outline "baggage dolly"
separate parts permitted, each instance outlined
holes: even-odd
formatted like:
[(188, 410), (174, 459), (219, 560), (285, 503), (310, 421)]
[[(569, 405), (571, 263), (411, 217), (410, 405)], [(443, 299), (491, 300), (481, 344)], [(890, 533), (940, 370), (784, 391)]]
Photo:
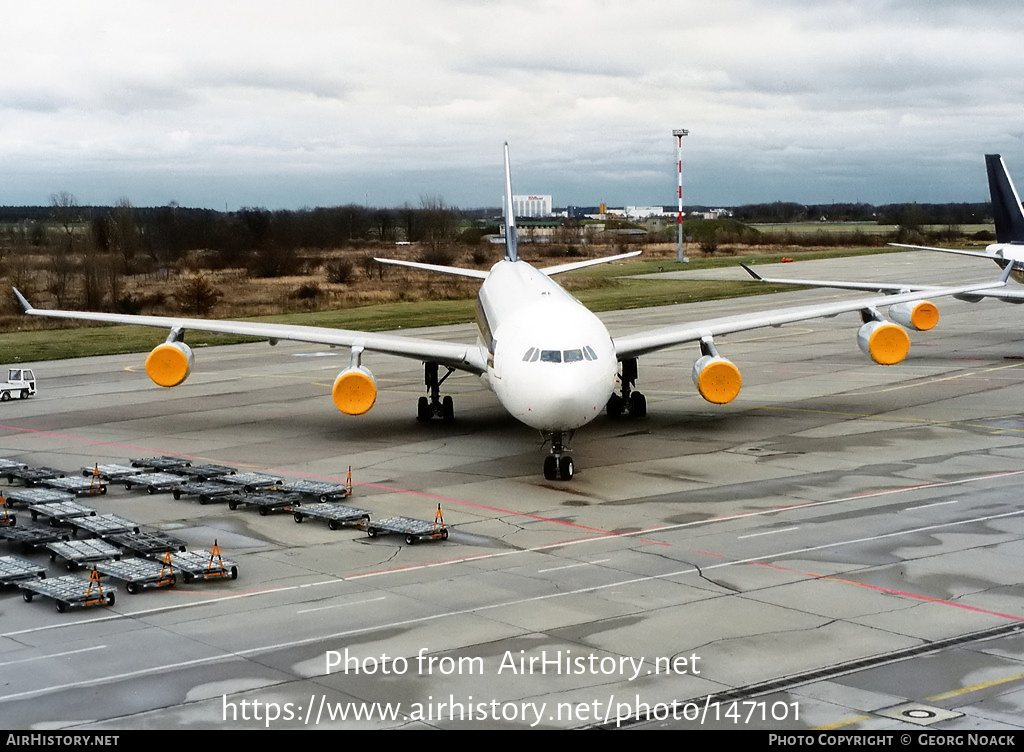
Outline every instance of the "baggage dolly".
[(89, 478), (66, 477), (45, 479), (40, 483), (46, 487), (67, 492), (76, 496), (103, 495), (107, 494), (107, 485), (96, 475)]
[(179, 457), (166, 456), (141, 458), (131, 460), (132, 467), (147, 469), (153, 471), (168, 471), (183, 467), (187, 467), (191, 465), (191, 461)]
[(176, 501), (184, 495), (197, 495), (201, 506), (216, 500), (225, 500), (225, 497), (240, 496), (241, 492), (237, 487), (214, 481), (187, 481), (180, 486), (172, 489), (172, 495)]
[(246, 472), (219, 478), (220, 482), (232, 484), (240, 487), (247, 493), (253, 493), (257, 491), (277, 488), (283, 484), (283, 479), (278, 476), (273, 476), (265, 473), (253, 472)]
[(124, 478), (123, 482), (126, 489), (130, 490), (135, 486), (144, 486), (149, 494), (168, 491), (188, 480), (185, 477), (167, 472), (152, 472)]
[(413, 545), (418, 542), (426, 540), (448, 540), (448, 530), (444, 524), (439, 504), (434, 522), (399, 516), (391, 517), (368, 523), (364, 526), (368, 536), (372, 538), (380, 534), (404, 534), (407, 545)]
[(58, 556), (64, 559), (67, 569), (71, 570), (84, 564), (108, 560), (116, 560), (121, 558), (122, 552), (110, 543), (97, 539), (81, 541), (59, 541), (47, 544), (50, 554), (51, 561), (55, 561)]
[(4, 458), (0, 458), (0, 475), (5, 475), (10, 470), (20, 469), (28, 467), (27, 463), (11, 460)]
[(202, 465), (189, 465), (175, 469), (175, 473), (186, 476), (194, 481), (210, 481), (225, 476), (237, 474), (237, 469), (228, 466), (212, 464), (204, 464)]
[(281, 486), (281, 490), (288, 492), (294, 492), (313, 497), (320, 502), (338, 501), (352, 495), (352, 475), (350, 466), (344, 483), (304, 480), (297, 481)]
[(81, 472), (82, 476), (87, 477), (97, 476), (103, 480), (110, 482), (122, 482), (125, 478), (143, 473), (144, 469), (127, 465), (115, 464), (96, 464), (92, 467), (85, 467), (81, 468)]
[(228, 498), (228, 505), (231, 510), (235, 510), (239, 505), (256, 506), (261, 517), (277, 511), (291, 512), (300, 506), (302, 498), (301, 494), (269, 491), (264, 493), (254, 493)]
[(236, 562), (222, 557), (219, 547), (216, 542), (211, 550), (188, 551), (171, 555), (171, 563), (177, 572), (181, 572), (183, 582), (190, 583), (198, 580), (203, 581), (221, 579), (238, 579), (238, 568)]
[(14, 484), (15, 480), (20, 480), (27, 487), (39, 485), (43, 480), (64, 477), (65, 473), (57, 469), (44, 467), (36, 468), (32, 468), (26, 466), (19, 468), (8, 468), (5, 472), (9, 484)]
[(318, 502), (300, 506), (293, 511), (293, 518), (296, 523), (301, 523), (307, 517), (326, 520), (330, 530), (336, 530), (344, 526), (354, 526), (363, 525), (370, 522), (370, 511), (336, 502)]
[(120, 548), (140, 556), (149, 557), (161, 557), (166, 553), (176, 551), (184, 552), (188, 546), (185, 541), (162, 532), (140, 532), (136, 533), (118, 533), (107, 536), (107, 540)]
[(6, 499), (10, 507), (16, 504), (27, 506), (38, 504), (75, 501), (76, 497), (72, 494), (51, 489), (38, 487), (32, 488), (22, 488), (14, 487), (6, 489)]
[(174, 586), (177, 580), (171, 561), (171, 553), (166, 553), (162, 563), (143, 558), (132, 557), (115, 561), (98, 562), (95, 567), (101, 574), (124, 582), (126, 591), (130, 594), (137, 594), (141, 589), (156, 588), (165, 588)]
[(64, 613), (71, 608), (86, 608), (96, 606), (114, 606), (116, 588), (108, 588), (104, 591), (97, 572), (93, 570), (88, 581), (71, 575), (41, 580), (29, 580), (18, 583), (22, 590), (23, 599), (30, 603), (35, 595), (42, 595), (52, 598), (56, 603), (57, 612)]
[(37, 547), (58, 541), (70, 541), (70, 536), (66, 530), (56, 528), (29, 526), (18, 526), (16, 527), (0, 528), (0, 539), (5, 539), (11, 544), (20, 544), (23, 551), (28, 551)]
[(46, 579), (45, 569), (29, 561), (13, 556), (0, 556), (0, 586), (6, 586), (35, 578), (40, 579)]
[(72, 519), (96, 515), (97, 511), (93, 508), (74, 501), (62, 501), (37, 504), (31, 504), (28, 508), (33, 520), (36, 521), (40, 516), (48, 518), (50, 526), (55, 526), (67, 523)]
[(73, 529), (72, 536), (76, 536), (79, 529), (98, 537), (107, 538), (113, 534), (130, 532), (138, 534), (141, 528), (137, 522), (112, 514), (104, 514), (95, 516), (76, 518), (69, 521)]

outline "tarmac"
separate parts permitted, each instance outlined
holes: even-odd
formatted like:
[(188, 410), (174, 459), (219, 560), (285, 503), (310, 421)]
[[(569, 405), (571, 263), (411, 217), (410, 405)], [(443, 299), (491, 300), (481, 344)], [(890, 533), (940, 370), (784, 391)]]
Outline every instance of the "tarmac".
[[(356, 419), (338, 413), (329, 399), (332, 380), (348, 363), (347, 352), (286, 343), (197, 348), (194, 372), (183, 386), (162, 390), (147, 379), (141, 354), (34, 363), (40, 394), (0, 406), (0, 457), (67, 469), (163, 454), (281, 474), (287, 480), (343, 480), (350, 466), (356, 488), (349, 502), (381, 517), (396, 515), (432, 520), (440, 506), (449, 540), (418, 543), (276, 514), (118, 488), (84, 502), (207, 548), (215, 542), (239, 567), (238, 579), (127, 594), (119, 587), (115, 606), (57, 613), (48, 600), (24, 601), (16, 589), (0, 589), (0, 729), (498, 728), (747, 728), (782, 730), (1024, 729), (1024, 641), (1022, 462), (1024, 358), (1019, 309), (992, 300), (974, 304), (942, 298), (937, 329), (913, 335), (909, 358), (895, 367), (876, 366), (858, 351), (856, 313), (715, 339), (719, 352), (739, 366), (745, 383), (736, 402), (719, 407), (701, 401), (689, 377), (697, 347), (676, 347), (641, 358), (637, 388), (649, 397), (646, 419), (595, 420), (571, 441), (577, 476), (569, 483), (543, 480), (541, 437), (509, 417), (477, 378), (456, 373), (444, 384), (455, 399), (456, 423), (417, 424), (415, 403), (424, 386), (419, 363), (371, 353), (363, 357), (381, 389), (373, 411)], [(759, 267), (765, 274), (938, 284), (995, 278), (998, 269), (979, 260), (915, 253)], [(805, 291), (601, 314), (613, 335), (680, 322), (861, 294), (841, 291)], [(422, 336), (473, 341), (473, 325), (416, 330)], [(0, 553), (21, 556), (64, 574), (44, 553), (23, 554), (0, 543)], [(698, 274), (740, 279), (743, 270), (731, 268)]]

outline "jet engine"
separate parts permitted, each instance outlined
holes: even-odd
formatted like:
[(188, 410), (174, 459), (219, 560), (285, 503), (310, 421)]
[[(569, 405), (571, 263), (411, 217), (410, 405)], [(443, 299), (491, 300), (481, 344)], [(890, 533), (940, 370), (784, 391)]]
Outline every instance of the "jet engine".
[(740, 371), (732, 362), (719, 355), (710, 337), (705, 337), (700, 340), (702, 356), (695, 363), (692, 370), (692, 379), (700, 394), (707, 401), (716, 404), (725, 404), (732, 401), (738, 396), (742, 382)]
[(364, 348), (360, 345), (351, 347), (351, 357), (350, 366), (339, 374), (332, 387), (332, 398), (337, 408), (342, 412), (349, 415), (361, 415), (370, 410), (375, 403), (377, 392), (375, 380), (371, 371), (361, 364), (361, 358)]
[(879, 319), (867, 321), (859, 330), (857, 336), (859, 348), (877, 363), (884, 365), (891, 365), (901, 362), (906, 356), (910, 347), (909, 335), (901, 326)]
[(349, 415), (360, 415), (369, 411), (375, 402), (377, 391), (374, 377), (369, 369), (363, 365), (349, 367), (340, 373), (333, 384), (332, 397), (337, 408), (342, 412)]
[(889, 306), (888, 311), (889, 315), (895, 322), (918, 331), (928, 331), (938, 323), (939, 314), (937, 307), (929, 301), (923, 300), (919, 301), (901, 303)]
[(173, 387), (182, 383), (190, 374), (194, 361), (193, 350), (182, 341), (167, 341), (154, 348), (147, 357), (145, 365), (146, 372), (152, 381), (161, 387)]

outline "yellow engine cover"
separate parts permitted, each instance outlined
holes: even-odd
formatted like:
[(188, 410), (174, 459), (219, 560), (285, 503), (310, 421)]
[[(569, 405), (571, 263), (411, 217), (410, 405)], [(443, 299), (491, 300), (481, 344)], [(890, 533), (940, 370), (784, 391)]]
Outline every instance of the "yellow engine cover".
[(182, 383), (190, 374), (193, 363), (192, 349), (182, 342), (169, 342), (156, 346), (147, 357), (145, 365), (146, 372), (153, 382), (162, 387), (173, 387)]
[(361, 367), (344, 370), (335, 380), (332, 390), (332, 398), (337, 408), (342, 412), (349, 415), (362, 415), (371, 409), (375, 402), (377, 392), (374, 378), (368, 369)]
[(742, 384), (742, 379), (739, 369), (730, 361), (720, 357), (705, 355), (696, 362), (693, 369), (693, 380), (700, 394), (705, 400), (714, 404), (725, 404), (734, 400), (739, 394)]
[(912, 318), (913, 326), (920, 331), (928, 331), (938, 324), (939, 316), (939, 312), (937, 306), (929, 301), (921, 301), (919, 304), (913, 307)]
[(898, 325), (881, 321), (871, 321), (861, 327), (858, 333), (858, 343), (863, 352), (867, 354), (877, 363), (884, 365), (892, 365), (903, 361), (910, 350), (910, 338), (906, 331)]

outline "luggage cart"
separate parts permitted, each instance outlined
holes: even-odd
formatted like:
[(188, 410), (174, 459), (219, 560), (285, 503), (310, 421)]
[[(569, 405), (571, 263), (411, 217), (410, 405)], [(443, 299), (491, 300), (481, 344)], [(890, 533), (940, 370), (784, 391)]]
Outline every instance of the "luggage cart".
[(76, 518), (69, 521), (73, 529), (72, 535), (76, 536), (79, 529), (98, 537), (106, 538), (113, 534), (130, 532), (139, 534), (140, 530), (139, 523), (113, 514), (105, 514), (93, 516)]
[(130, 594), (135, 594), (144, 589), (173, 587), (177, 580), (171, 561), (172, 554), (166, 553), (162, 563), (145, 558), (131, 557), (117, 561), (110, 561), (100, 562), (95, 565), (96, 570), (106, 576), (123, 581), (125, 585), (125, 590)]
[(238, 567), (234, 561), (222, 557), (219, 546), (215, 543), (211, 550), (188, 551), (171, 555), (171, 562), (176, 571), (181, 573), (183, 582), (187, 583), (220, 579), (238, 579)]
[(114, 606), (116, 588), (103, 588), (97, 572), (93, 570), (88, 581), (71, 575), (41, 580), (29, 580), (18, 583), (22, 590), (23, 599), (29, 603), (37, 594), (52, 598), (56, 603), (57, 612), (64, 613), (71, 608), (86, 608), (96, 606)]
[(146, 487), (147, 493), (152, 494), (169, 491), (175, 487), (180, 485), (187, 479), (182, 476), (165, 472), (153, 472), (127, 477), (123, 481), (126, 489), (130, 490), (135, 486)]
[(133, 467), (148, 469), (154, 471), (164, 471), (173, 470), (182, 467), (187, 467), (191, 465), (191, 461), (178, 457), (164, 456), (159, 457), (141, 458), (130, 460)]
[(54, 562), (58, 556), (65, 560), (66, 569), (70, 570), (87, 563), (91, 563), (108, 560), (119, 560), (123, 552), (108, 542), (96, 539), (82, 541), (58, 541), (47, 544), (46, 548), (50, 550), (50, 560)]
[(9, 507), (17, 504), (28, 506), (35, 504), (66, 502), (72, 502), (76, 498), (73, 494), (46, 488), (23, 488), (16, 487), (7, 489), (5, 495)]
[(349, 468), (345, 483), (304, 480), (292, 482), (281, 486), (281, 490), (288, 492), (294, 492), (315, 498), (320, 502), (338, 501), (352, 495), (352, 479), (351, 468)]
[(102, 479), (109, 482), (121, 482), (127, 477), (140, 474), (144, 472), (144, 468), (140, 468), (127, 465), (115, 464), (96, 464), (92, 467), (85, 467), (81, 468), (81, 472), (82, 476), (87, 477), (97, 476)]
[(19, 468), (8, 468), (5, 472), (9, 484), (14, 484), (15, 480), (19, 480), (27, 487), (38, 485), (44, 480), (56, 478), (64, 477), (65, 473), (54, 468), (43, 467), (37, 468), (33, 468), (26, 466)]
[(107, 486), (98, 475), (88, 479), (75, 477), (50, 478), (41, 481), (41, 484), (49, 488), (70, 493), (76, 496), (103, 495), (107, 494)]
[(332, 531), (345, 526), (358, 526), (370, 522), (370, 511), (336, 502), (318, 502), (310, 504), (304, 504), (293, 511), (293, 518), (296, 523), (301, 523), (306, 517), (325, 520)]
[(228, 466), (212, 464), (194, 465), (190, 465), (174, 469), (177, 474), (183, 475), (195, 481), (208, 481), (225, 476), (237, 474), (237, 469)]
[(253, 493), (259, 490), (266, 490), (276, 488), (283, 484), (283, 479), (278, 476), (273, 476), (265, 473), (253, 472), (247, 472), (234, 475), (220, 477), (220, 482), (227, 483), (241, 487), (247, 493)]
[(0, 475), (6, 474), (8, 470), (27, 468), (27, 463), (11, 460), (4, 458), (0, 458)]
[(184, 483), (179, 487), (172, 489), (172, 495), (177, 501), (184, 495), (193, 495), (198, 496), (199, 503), (203, 505), (216, 500), (225, 500), (225, 497), (240, 496), (242, 492), (237, 487), (214, 481), (189, 481)]
[(45, 569), (29, 561), (13, 556), (0, 556), (0, 586), (7, 586), (31, 579), (46, 579)]
[(391, 517), (368, 523), (364, 526), (368, 536), (372, 538), (380, 534), (404, 534), (406, 543), (410, 545), (426, 540), (448, 540), (448, 530), (444, 524), (439, 504), (434, 522), (399, 516)]
[(19, 526), (15, 527), (0, 528), (0, 539), (5, 539), (11, 544), (19, 544), (24, 552), (53, 542), (70, 540), (70, 536), (66, 530), (56, 528), (29, 526)]
[(263, 516), (275, 511), (292, 512), (301, 505), (302, 494), (270, 491), (263, 493), (252, 493), (235, 497), (229, 497), (228, 502), (229, 509), (235, 510), (239, 505), (254, 506), (258, 509), (258, 513)]
[(136, 533), (118, 533), (107, 536), (106, 540), (122, 549), (144, 557), (161, 557), (166, 553), (175, 551), (184, 552), (188, 546), (185, 541), (162, 532), (147, 532), (143, 531)]
[(33, 520), (37, 521), (40, 516), (48, 518), (50, 526), (55, 526), (66, 523), (72, 519), (89, 516), (95, 516), (98, 512), (93, 508), (74, 501), (62, 501), (37, 504), (31, 504), (28, 508)]

